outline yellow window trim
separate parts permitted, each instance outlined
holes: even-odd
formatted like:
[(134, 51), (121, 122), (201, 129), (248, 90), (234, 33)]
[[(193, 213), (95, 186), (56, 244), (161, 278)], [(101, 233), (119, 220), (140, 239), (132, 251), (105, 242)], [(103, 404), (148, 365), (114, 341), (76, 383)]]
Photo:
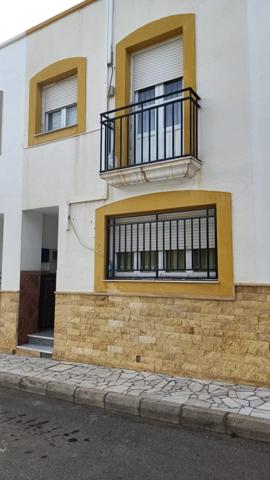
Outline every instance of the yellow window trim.
[(195, 50), (195, 14), (180, 14), (166, 17), (160, 19), (149, 23), (132, 32), (126, 37), (116, 44), (116, 108), (122, 107), (130, 103), (130, 85), (131, 63), (131, 54), (134, 52), (168, 39), (179, 35), (183, 35), (184, 76), (185, 87), (190, 87), (196, 90), (196, 73)]
[[(85, 132), (86, 126), (86, 58), (82, 57), (72, 57), (63, 59), (48, 66), (38, 73), (30, 80), (29, 95), (29, 115), (28, 142), (29, 146), (37, 145), (59, 139)], [(54, 131), (46, 132), (41, 132), (41, 96), (42, 88), (47, 85), (54, 82), (68, 77), (75, 74), (77, 75), (78, 87), (77, 110), (77, 125), (66, 127)]]
[[(226, 192), (192, 190), (155, 193), (134, 197), (108, 204), (96, 210), (95, 270), (95, 292), (106, 293), (117, 293), (165, 295), (189, 296), (203, 298), (234, 298), (232, 242), (231, 194)], [(118, 215), (144, 214), (157, 211), (166, 211), (199, 207), (216, 205), (218, 265), (218, 281), (209, 282), (171, 281), (145, 281), (106, 280), (106, 268), (107, 250), (106, 225), (108, 217)]]
[[(179, 35), (183, 35), (184, 83), (183, 87), (192, 87), (196, 92), (196, 57), (195, 34), (195, 14), (178, 14), (159, 19), (142, 26), (117, 43), (116, 48), (116, 96), (115, 98), (116, 108), (120, 108), (130, 104), (131, 100), (130, 96), (131, 62), (131, 56), (134, 52)], [(184, 142), (185, 152), (189, 153), (190, 135), (189, 136), (190, 115), (190, 111), (188, 103), (184, 107), (184, 121), (185, 127), (184, 132)], [(124, 124), (123, 129), (123, 151), (126, 151), (125, 143), (126, 141), (126, 127)], [(119, 146), (116, 140), (116, 157), (119, 157)], [(123, 166), (127, 162), (125, 157), (122, 162)]]

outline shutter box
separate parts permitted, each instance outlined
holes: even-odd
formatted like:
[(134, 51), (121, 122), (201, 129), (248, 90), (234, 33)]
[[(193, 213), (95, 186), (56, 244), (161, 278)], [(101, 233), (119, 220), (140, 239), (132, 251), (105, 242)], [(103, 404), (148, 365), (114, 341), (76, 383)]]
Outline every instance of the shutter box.
[(156, 85), (178, 78), (183, 77), (183, 37), (179, 36), (146, 49), (141, 50), (132, 55), (132, 88), (133, 92), (152, 86)]

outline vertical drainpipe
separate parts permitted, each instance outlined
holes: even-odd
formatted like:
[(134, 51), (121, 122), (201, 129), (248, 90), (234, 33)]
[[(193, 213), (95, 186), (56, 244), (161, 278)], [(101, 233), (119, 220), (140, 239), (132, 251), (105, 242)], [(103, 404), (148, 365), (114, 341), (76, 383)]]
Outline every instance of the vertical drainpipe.
[(107, 111), (109, 108), (109, 99), (112, 95), (111, 88), (112, 88), (111, 81), (113, 73), (113, 26), (114, 4), (114, 0), (107, 0), (107, 60), (106, 58), (107, 66), (107, 74), (106, 95), (106, 99)]

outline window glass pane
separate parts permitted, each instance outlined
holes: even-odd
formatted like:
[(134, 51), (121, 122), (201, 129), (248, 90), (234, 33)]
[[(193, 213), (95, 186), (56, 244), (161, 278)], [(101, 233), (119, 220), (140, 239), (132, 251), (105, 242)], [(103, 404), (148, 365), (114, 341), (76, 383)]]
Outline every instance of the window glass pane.
[(48, 128), (49, 132), (51, 130), (57, 129), (62, 127), (61, 122), (62, 117), (62, 113), (61, 110), (57, 110), (57, 111), (47, 113), (48, 123)]
[[(137, 134), (146, 133), (155, 129), (155, 109), (153, 109), (148, 111), (141, 114), (140, 113), (136, 115), (138, 124), (137, 129)], [(143, 104), (143, 108), (148, 108), (155, 103), (154, 99), (155, 95), (155, 87), (149, 87), (138, 92), (138, 102), (146, 102)], [(140, 105), (136, 108), (141, 109)], [(142, 127), (143, 122), (143, 128)]]
[[(165, 106), (166, 112), (166, 126), (170, 128), (174, 122), (174, 125), (179, 125), (180, 123), (182, 103), (180, 100), (175, 103), (170, 105)], [(164, 83), (164, 95), (173, 94), (163, 98), (165, 102), (171, 101), (178, 98), (181, 98), (181, 94), (179, 92), (182, 88), (182, 79), (174, 80)], [(174, 120), (173, 117), (173, 109), (174, 111)]]
[(157, 269), (158, 267), (158, 252), (156, 251), (149, 251), (147, 252), (141, 252), (141, 270), (144, 271), (153, 271)]
[(133, 269), (133, 253), (131, 252), (119, 252), (117, 255), (117, 270), (121, 272), (128, 271), (132, 271)]
[(167, 250), (166, 253), (166, 271), (179, 271), (184, 270), (185, 266), (185, 254), (184, 250)]
[(66, 110), (66, 126), (73, 125), (77, 123), (77, 105), (72, 105), (74, 106), (67, 107)]
[[(206, 271), (207, 269), (207, 249), (194, 249), (193, 251), (192, 260), (193, 266), (193, 270), (198, 271)], [(216, 270), (216, 253), (214, 248), (209, 248), (209, 270), (214, 271)]]

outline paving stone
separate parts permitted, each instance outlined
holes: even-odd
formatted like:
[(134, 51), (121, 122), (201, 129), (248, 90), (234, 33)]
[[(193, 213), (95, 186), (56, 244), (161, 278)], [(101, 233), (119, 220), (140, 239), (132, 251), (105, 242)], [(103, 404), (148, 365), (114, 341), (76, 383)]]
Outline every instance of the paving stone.
[(226, 406), (230, 408), (238, 408), (239, 406), (239, 404), (234, 400), (228, 397), (229, 398), (223, 398), (223, 401)]
[(249, 401), (250, 407), (254, 408), (258, 407), (262, 405), (264, 405), (265, 402), (260, 398), (258, 399)]
[(265, 402), (256, 408), (259, 410), (264, 409), (262, 410), (270, 411), (270, 402)]
[[(133, 370), (101, 367), (99, 366), (56, 361), (48, 359), (21, 357), (2, 354), (0, 358), (0, 385), (4, 385), (10, 388), (23, 389), (40, 393), (44, 393), (44, 384), (48, 383), (47, 394), (66, 399), (73, 400), (73, 395), (80, 387), (94, 390), (103, 398), (104, 392), (112, 392), (126, 396), (151, 399), (158, 402), (171, 403), (178, 407), (184, 404), (200, 407), (210, 410), (215, 409), (219, 411), (240, 412), (245, 416), (256, 416), (262, 418), (270, 418), (270, 388), (257, 387), (204, 380), (187, 377), (176, 377), (148, 372), (137, 372)], [(66, 385), (61, 388), (58, 384)], [(22, 381), (23, 377), (28, 379)]]
[(75, 368), (74, 367), (73, 365), (59, 364), (54, 366), (53, 366), (49, 368), (50, 371), (61, 372)]

